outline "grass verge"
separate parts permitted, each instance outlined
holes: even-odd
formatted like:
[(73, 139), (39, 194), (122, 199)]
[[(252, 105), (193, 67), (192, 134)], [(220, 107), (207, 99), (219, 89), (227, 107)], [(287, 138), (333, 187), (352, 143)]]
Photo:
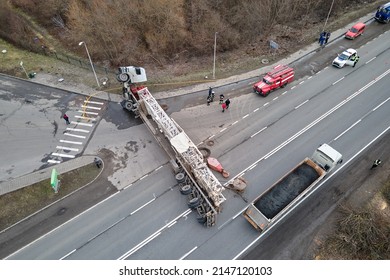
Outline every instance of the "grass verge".
[(46, 180), (39, 182), (19, 190), (0, 196), (0, 230), (2, 230), (30, 215), (48, 205), (62, 198), (72, 192), (82, 187), (92, 181), (98, 176), (100, 169), (96, 168), (95, 164), (90, 164), (85, 166), (60, 175), (58, 180), (62, 180), (58, 194), (54, 192), (50, 184), (50, 177)]

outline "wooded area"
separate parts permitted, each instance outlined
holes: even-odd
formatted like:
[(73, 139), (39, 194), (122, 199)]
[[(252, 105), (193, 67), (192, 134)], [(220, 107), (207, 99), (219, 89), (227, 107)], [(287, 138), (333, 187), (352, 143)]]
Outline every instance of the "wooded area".
[[(82, 54), (83, 50), (77, 45), (81, 41), (87, 42), (91, 54), (96, 62), (104, 62), (110, 66), (127, 65), (145, 65), (151, 62), (160, 66), (178, 61), (212, 54), (214, 43), (214, 33), (218, 32), (217, 52), (221, 53), (241, 49), (255, 56), (269, 44), (269, 40), (277, 40), (283, 46), (284, 40), (293, 44), (301, 38), (297, 35), (303, 33), (314, 24), (324, 22), (333, 0), (155, 0), (151, 1), (137, 0), (12, 0), (0, 0), (0, 36), (14, 44), (33, 51), (39, 51), (45, 43), (43, 38), (38, 44), (30, 22), (20, 16), (20, 12), (32, 18), (35, 23), (48, 31), (50, 35), (61, 41), (63, 47), (70, 52)], [(357, 3), (376, 2), (372, 0), (336, 0), (332, 8), (332, 16)]]

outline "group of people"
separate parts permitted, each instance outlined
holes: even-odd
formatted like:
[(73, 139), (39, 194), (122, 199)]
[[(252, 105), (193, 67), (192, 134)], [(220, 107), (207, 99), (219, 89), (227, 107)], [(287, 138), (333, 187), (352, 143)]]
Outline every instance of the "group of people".
[(327, 44), (331, 34), (330, 32), (323, 31), (320, 35), (319, 39), (319, 43), (321, 47), (323, 47)]
[[(226, 101), (224, 101), (224, 97), (225, 98), (223, 94), (220, 94), (219, 97), (219, 104), (221, 104), (222, 108), (222, 112), (225, 112), (229, 107), (230, 103), (230, 99), (226, 99)], [(214, 97), (214, 92), (212, 88), (210, 87), (209, 86), (209, 91), (207, 99), (207, 105), (209, 106), (212, 101), (213, 101)]]

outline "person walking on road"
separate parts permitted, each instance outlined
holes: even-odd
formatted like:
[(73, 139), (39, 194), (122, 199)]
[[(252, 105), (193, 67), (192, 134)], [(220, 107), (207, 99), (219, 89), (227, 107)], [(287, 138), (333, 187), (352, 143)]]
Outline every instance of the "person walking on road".
[(222, 103), (222, 112), (225, 112), (226, 107), (227, 107), (226, 103)]
[(66, 114), (65, 112), (63, 116), (63, 117), (66, 122), (67, 125), (70, 124), (69, 118)]
[(378, 160), (375, 160), (371, 168), (369, 169), (374, 169), (375, 168), (381, 164), (381, 160), (380, 159), (376, 159)]
[(226, 105), (226, 109), (228, 109), (230, 105), (230, 99), (228, 99), (230, 98), (226, 99), (225, 103)]

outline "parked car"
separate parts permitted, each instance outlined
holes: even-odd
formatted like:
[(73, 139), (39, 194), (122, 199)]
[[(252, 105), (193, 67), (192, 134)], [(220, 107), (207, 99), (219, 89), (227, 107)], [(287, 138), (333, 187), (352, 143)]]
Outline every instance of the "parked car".
[(385, 4), (378, 7), (378, 8), (375, 15), (375, 19), (379, 22), (385, 23), (389, 23), (390, 21), (390, 2), (389, 2)]
[(345, 38), (350, 39), (354, 39), (359, 36), (363, 34), (366, 26), (364, 23), (360, 22), (358, 23), (357, 23), (350, 29), (346, 32), (345, 37)]
[(341, 68), (347, 65), (355, 67), (355, 66), (359, 59), (359, 57), (356, 50), (350, 48), (340, 54), (333, 60), (332, 65), (336, 67)]

